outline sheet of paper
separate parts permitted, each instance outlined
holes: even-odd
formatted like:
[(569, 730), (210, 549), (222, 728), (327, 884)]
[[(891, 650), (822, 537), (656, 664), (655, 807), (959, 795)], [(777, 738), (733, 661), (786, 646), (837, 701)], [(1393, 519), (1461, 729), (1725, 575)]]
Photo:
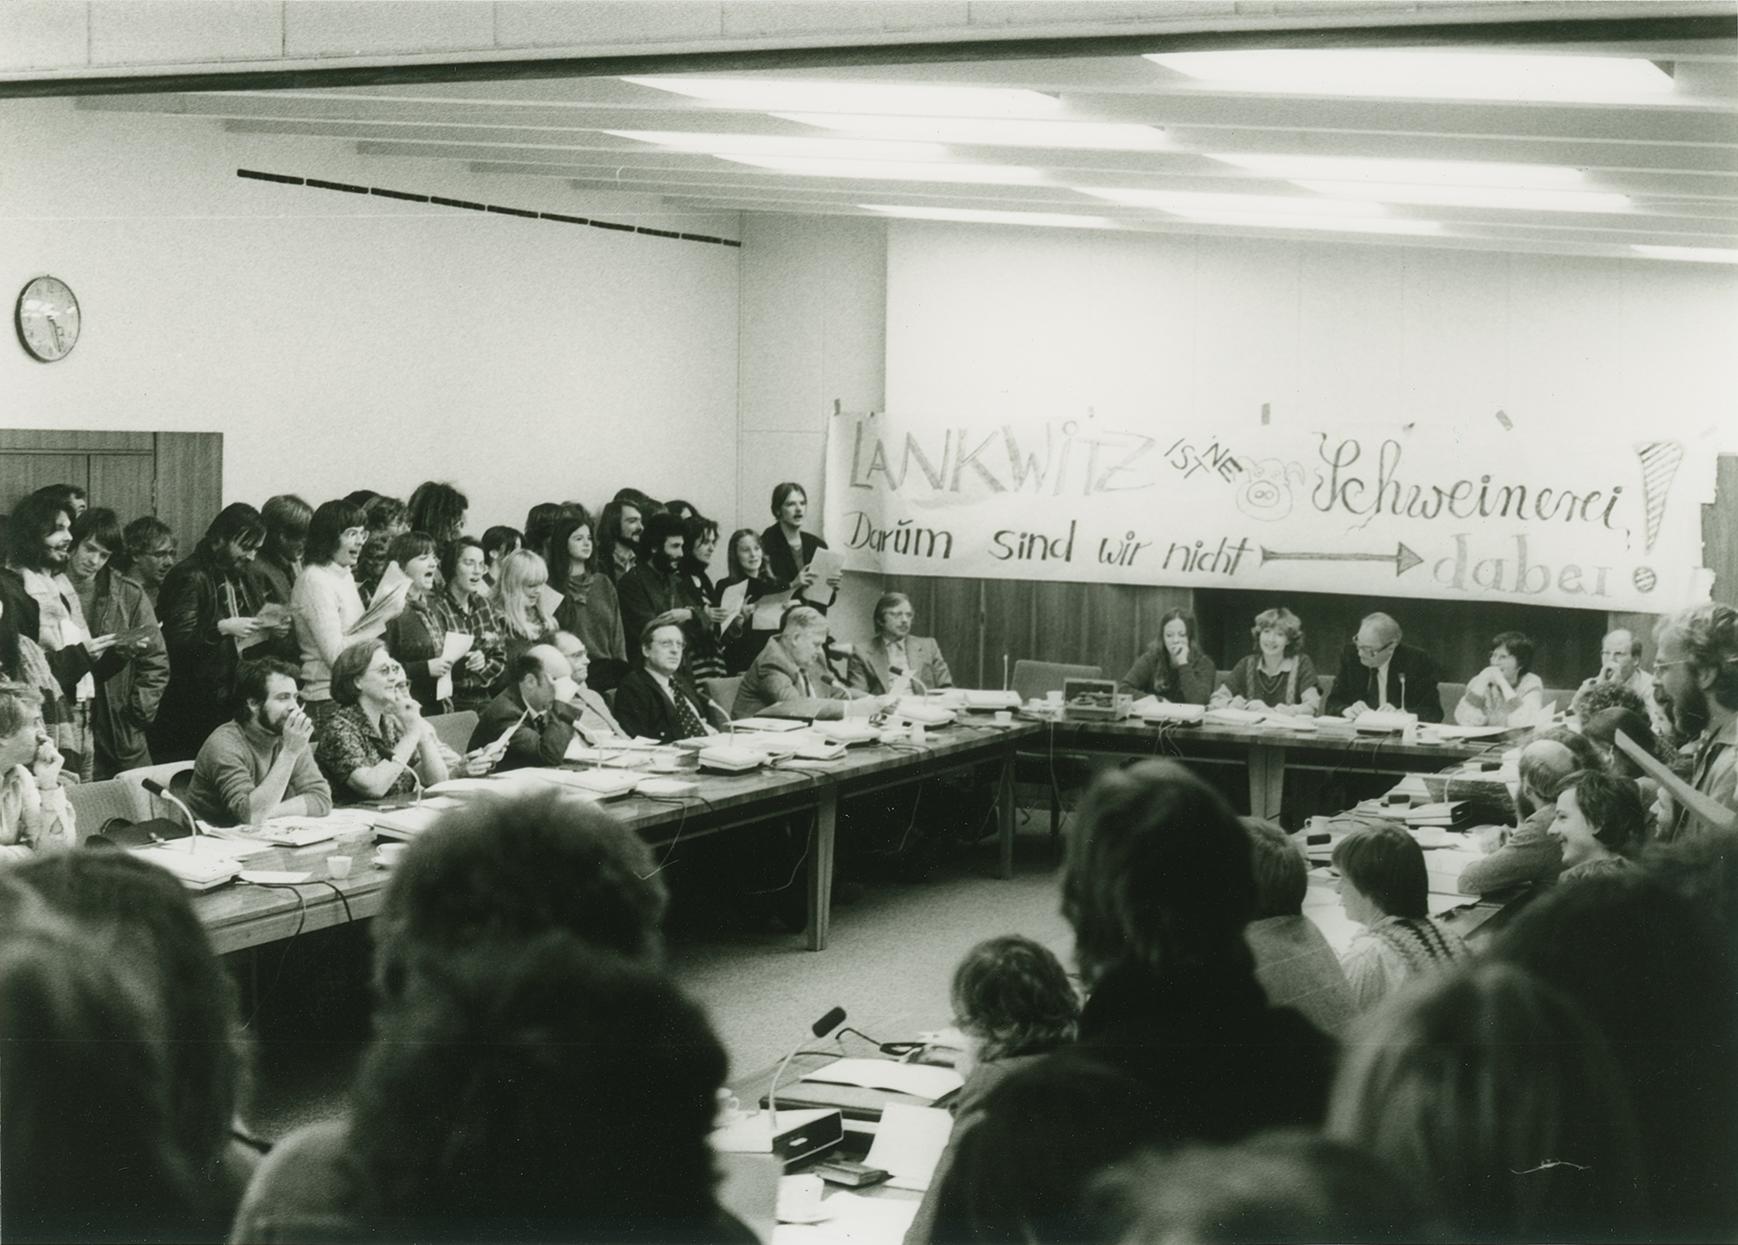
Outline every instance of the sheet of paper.
[(545, 615), (551, 619), (555, 618), (557, 610), (565, 599), (563, 595), (546, 584), (538, 589), (538, 601)]
[(903, 1240), (913, 1221), (921, 1204), (918, 1198), (862, 1195), (842, 1190), (823, 1198), (822, 1207), (828, 1214), (821, 1222), (812, 1225), (778, 1224), (772, 1235), (772, 1245), (892, 1245)]
[(1420, 734), (1431, 733), (1445, 740), (1459, 740), (1485, 738), (1493, 738), (1507, 733), (1509, 727), (1499, 726), (1466, 726), (1455, 724), (1440, 724), (1420, 728)]
[(806, 600), (827, 604), (832, 598), (835, 590), (826, 582), (831, 578), (842, 573), (844, 566), (844, 552), (831, 549), (817, 549), (808, 566), (814, 573), (814, 580), (802, 593)]
[(865, 1160), (866, 1165), (889, 1171), (893, 1186), (921, 1191), (927, 1189), (951, 1132), (954, 1116), (944, 1109), (890, 1103), (883, 1111), (872, 1146)]
[[(474, 636), (466, 632), (448, 631), (444, 637), (441, 658), (451, 663), (455, 663), (469, 653), (475, 643)], [(453, 694), (453, 680), (451, 670), (437, 678), (435, 693), (435, 700), (442, 701), (450, 699)]]
[(370, 607), (385, 601), (395, 592), (409, 588), (409, 578), (397, 562), (393, 561), (388, 563), (370, 600)]
[(150, 622), (115, 633), (115, 645), (125, 647), (133, 647), (149, 643), (160, 631), (160, 623)]
[(312, 872), (303, 871), (244, 870), (238, 876), (240, 881), (264, 885), (293, 885), (312, 881)]
[(741, 610), (746, 600), (750, 582), (746, 579), (725, 588), (720, 595), (719, 607), (729, 612), (730, 616), (734, 618)]
[(847, 1059), (838, 1060), (804, 1076), (801, 1080), (852, 1085), (908, 1094), (932, 1102), (960, 1088), (964, 1079), (953, 1069), (934, 1066), (904, 1063), (885, 1059)]
[(755, 604), (751, 620), (752, 629), (758, 631), (777, 631), (785, 608), (792, 598), (792, 592), (787, 590), (761, 597)]

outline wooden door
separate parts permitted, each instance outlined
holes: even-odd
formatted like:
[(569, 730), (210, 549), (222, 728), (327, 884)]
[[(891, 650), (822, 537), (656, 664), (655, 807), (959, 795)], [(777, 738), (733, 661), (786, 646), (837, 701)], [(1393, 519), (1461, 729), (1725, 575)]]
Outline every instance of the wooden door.
[(123, 524), (143, 515), (155, 514), (175, 529), (184, 549), (190, 548), (222, 505), (222, 433), (169, 433), (49, 430), (0, 430), (0, 512), (9, 512), (20, 498), (44, 485), (68, 483), (85, 489), (92, 505), (113, 508)]

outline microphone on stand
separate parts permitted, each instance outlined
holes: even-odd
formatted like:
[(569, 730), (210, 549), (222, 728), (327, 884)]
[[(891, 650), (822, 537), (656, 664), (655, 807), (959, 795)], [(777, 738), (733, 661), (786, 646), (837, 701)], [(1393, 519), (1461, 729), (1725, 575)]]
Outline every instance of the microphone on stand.
[[(201, 833), (198, 821), (189, 807), (160, 782), (150, 778), (146, 778), (141, 781), (141, 786), (149, 793), (173, 805), (181, 811), (187, 820), (193, 839), (197, 839)], [(189, 851), (194, 850), (194, 846), (190, 843)]]
[[(787, 1054), (774, 1077), (768, 1092), (768, 1106), (770, 1117), (770, 1126), (773, 1133), (777, 1133), (777, 1089), (794, 1057), (802, 1050), (808, 1039), (804, 1039)], [(847, 1014), (843, 1006), (835, 1006), (824, 1014), (813, 1023), (810, 1030), (813, 1038), (825, 1038), (844, 1024)]]

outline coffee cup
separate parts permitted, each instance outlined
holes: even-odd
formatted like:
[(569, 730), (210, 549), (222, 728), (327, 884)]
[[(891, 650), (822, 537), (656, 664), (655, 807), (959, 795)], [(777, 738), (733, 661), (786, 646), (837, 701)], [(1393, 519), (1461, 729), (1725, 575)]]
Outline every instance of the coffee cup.
[(349, 877), (352, 869), (353, 857), (345, 855), (334, 855), (326, 857), (326, 864), (329, 877), (336, 879), (344, 879)]
[(392, 867), (398, 863), (406, 848), (407, 844), (396, 842), (389, 842), (378, 845), (375, 850), (375, 859), (378, 866), (386, 868)]

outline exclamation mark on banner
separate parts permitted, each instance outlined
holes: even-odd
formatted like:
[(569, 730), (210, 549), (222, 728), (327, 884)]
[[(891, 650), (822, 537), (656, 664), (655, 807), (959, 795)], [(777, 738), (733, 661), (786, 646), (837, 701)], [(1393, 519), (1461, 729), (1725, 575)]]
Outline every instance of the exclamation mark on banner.
[(1677, 442), (1658, 442), (1641, 445), (1635, 449), (1642, 466), (1646, 548), (1651, 551), (1658, 537), (1672, 484), (1684, 455), (1683, 447)]

